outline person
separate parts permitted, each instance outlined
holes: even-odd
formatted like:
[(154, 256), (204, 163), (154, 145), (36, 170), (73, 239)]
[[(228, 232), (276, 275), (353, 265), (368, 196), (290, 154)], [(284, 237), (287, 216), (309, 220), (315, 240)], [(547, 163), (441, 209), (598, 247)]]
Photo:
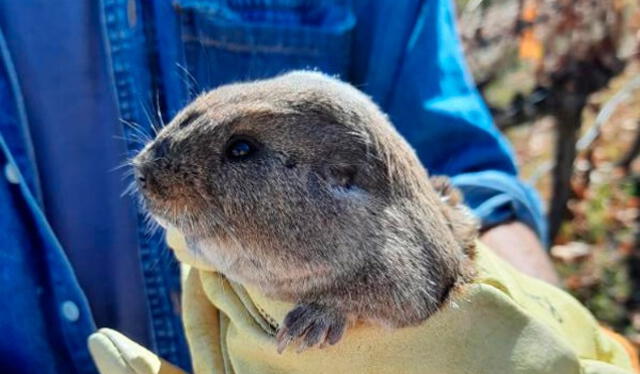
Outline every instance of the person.
[(514, 157), (505, 138), (497, 131), (466, 69), (455, 27), (455, 14), (450, 0), (413, 0), (394, 2), (357, 0), (189, 1), (106, 0), (101, 2), (0, 0), (0, 163), (4, 172), (0, 182), (0, 240), (4, 245), (0, 261), (0, 297), (6, 301), (0, 313), (0, 367), (4, 373), (96, 373), (86, 347), (86, 338), (97, 326), (114, 328), (188, 371), (189, 360), (179, 316), (179, 270), (159, 231), (151, 230), (134, 196), (122, 195), (131, 177), (118, 166), (139, 150), (144, 139), (199, 92), (228, 82), (272, 76), (292, 69), (317, 69), (352, 82), (375, 100), (412, 145), (431, 174), (450, 175), (483, 225), (482, 239), (520, 270), (555, 283), (556, 279), (543, 247), (545, 227), (541, 204), (534, 190), (518, 179)]

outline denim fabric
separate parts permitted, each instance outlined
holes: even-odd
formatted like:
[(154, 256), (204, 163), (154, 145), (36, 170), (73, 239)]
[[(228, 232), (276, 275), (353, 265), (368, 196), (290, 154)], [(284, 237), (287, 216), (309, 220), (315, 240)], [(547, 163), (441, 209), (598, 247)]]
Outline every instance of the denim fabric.
[[(135, 155), (142, 146), (139, 140), (139, 131), (152, 135), (154, 126), (160, 126), (164, 96), (160, 96), (163, 83), (157, 51), (154, 44), (156, 39), (153, 19), (156, 9), (149, 3), (120, 0), (102, 0), (103, 30), (109, 51), (108, 62), (111, 66), (113, 84), (119, 111), (119, 117), (126, 125), (122, 128), (129, 158)], [(138, 209), (136, 216), (137, 237), (139, 244), (138, 250), (142, 267), (142, 273), (148, 306), (152, 340), (151, 348), (162, 357), (185, 368), (189, 367), (188, 354), (179, 313), (179, 266), (166, 246), (163, 232), (158, 230), (150, 232), (145, 214)], [(164, 28), (164, 23), (159, 20), (157, 24)]]
[[(88, 305), (59, 243), (42, 213), (41, 207), (34, 193), (38, 189), (34, 175), (33, 164), (26, 163), (32, 156), (27, 145), (26, 119), (7, 48), (0, 30), (0, 134), (0, 165), (2, 172), (0, 179), (0, 242), (2, 246), (0, 253), (0, 298), (2, 305), (0, 312), (0, 372), (5, 373), (95, 373), (94, 366), (85, 347), (85, 337), (95, 329)], [(21, 159), (12, 158), (12, 153), (20, 154)], [(9, 136), (11, 143), (5, 141), (4, 134)], [(25, 170), (28, 174), (22, 174), (19, 170)]]
[[(14, 63), (35, 157), (35, 166), (41, 181), (42, 210), (74, 268), (75, 274), (90, 303), (94, 318), (99, 326), (110, 326), (124, 330), (146, 345), (150, 342), (147, 325), (148, 315), (137, 248), (135, 208), (131, 201), (120, 197), (126, 185), (120, 170), (111, 171), (123, 161), (126, 148), (121, 138), (122, 132), (103, 40), (100, 31), (100, 6), (91, 2), (66, 0), (53, 3), (43, 0), (20, 1), (0, 1), (0, 24), (5, 31), (7, 46)], [(3, 135), (10, 145), (19, 140), (3, 130)], [(16, 158), (22, 154), (12, 151)], [(21, 167), (26, 176), (29, 171)]]
[(355, 25), (355, 19), (351, 9), (341, 2), (313, 1), (180, 1), (178, 5), (182, 15), (182, 31), (181, 38), (184, 45), (187, 68), (194, 78), (200, 91), (233, 81), (270, 77), (291, 69), (317, 69), (330, 74), (346, 76), (350, 61), (353, 29)]
[(0, 309), (0, 329), (7, 337), (0, 345), (0, 372), (35, 373), (92, 373), (84, 341), (96, 325), (116, 328), (173, 362), (189, 369), (189, 361), (179, 316), (179, 270), (159, 231), (150, 233), (134, 199), (121, 195), (130, 178), (118, 166), (141, 147), (138, 131), (153, 133), (153, 126), (167, 120), (199, 92), (229, 82), (267, 77), (293, 69), (318, 69), (349, 81), (373, 97), (413, 146), (430, 173), (451, 175), (486, 228), (515, 218), (529, 225), (544, 238), (544, 221), (536, 193), (518, 180), (511, 150), (495, 127), (466, 70), (455, 30), (453, 9), (449, 0), (408, 0), (400, 2), (377, 0), (119, 0), (84, 1), (0, 0), (0, 133), (2, 140), (0, 187), (0, 241), (5, 248), (0, 256), (0, 298), (12, 301)]
[(35, 157), (22, 96), (10, 54), (1, 27), (0, 29), (0, 134), (4, 134), (9, 141), (6, 145), (13, 155), (18, 168), (23, 171), (23, 180), (41, 205), (42, 201), (41, 191), (36, 168)]

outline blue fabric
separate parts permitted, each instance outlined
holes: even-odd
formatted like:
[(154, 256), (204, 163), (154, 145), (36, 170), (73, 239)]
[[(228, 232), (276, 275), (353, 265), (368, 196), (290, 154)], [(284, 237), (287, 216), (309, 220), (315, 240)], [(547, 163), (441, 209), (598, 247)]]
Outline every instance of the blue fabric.
[[(26, 109), (38, 173), (42, 182), (43, 210), (58, 239), (61, 243), (90, 302), (98, 326), (119, 326), (146, 344), (150, 342), (145, 322), (148, 318), (138, 257), (134, 206), (120, 196), (126, 185), (119, 172), (110, 171), (122, 162), (126, 149), (122, 139), (122, 130), (106, 57), (106, 49), (100, 33), (100, 9), (97, 3), (81, 1), (52, 2), (31, 0), (23, 2), (0, 1), (0, 21), (22, 90), (23, 105)], [(3, 135), (13, 144), (15, 138), (3, 131)], [(12, 152), (18, 158), (23, 152)]]
[(409, 0), (398, 2), (375, 0), (103, 0), (96, 2), (28, 0), (20, 1), (0, 0), (0, 104), (1, 166), (10, 164), (20, 172), (18, 183), (0, 174), (0, 239), (5, 249), (0, 257), (0, 298), (15, 300), (0, 309), (0, 331), (7, 334), (0, 346), (0, 371), (23, 373), (93, 373), (84, 342), (95, 325), (116, 328), (173, 362), (188, 369), (189, 361), (179, 316), (179, 281), (177, 264), (165, 246), (161, 232), (150, 232), (134, 198), (121, 195), (130, 180), (118, 166), (141, 147), (138, 131), (153, 133), (152, 127), (171, 117), (198, 92), (229, 82), (267, 77), (293, 69), (318, 69), (349, 81), (373, 97), (413, 146), (430, 173), (451, 175), (486, 228), (515, 218), (531, 226), (543, 238), (545, 234), (544, 219), (536, 193), (517, 179), (512, 152), (495, 127), (466, 70), (454, 24), (454, 13), (449, 0)]
[(0, 253), (0, 299), (4, 301), (0, 312), (0, 370), (4, 373), (96, 373), (95, 369), (86, 349), (85, 339), (95, 328), (87, 301), (78, 284), (76, 277), (43, 213), (34, 155), (21, 93), (17, 83), (16, 75), (3, 33), (0, 27), (0, 166), (3, 172), (0, 181), (0, 242), (2, 246)]

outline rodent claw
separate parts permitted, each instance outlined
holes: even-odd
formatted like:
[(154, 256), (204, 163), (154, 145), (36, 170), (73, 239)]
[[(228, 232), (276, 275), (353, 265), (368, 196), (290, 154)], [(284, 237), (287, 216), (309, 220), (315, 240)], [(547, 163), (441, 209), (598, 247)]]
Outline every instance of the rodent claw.
[(276, 336), (278, 353), (282, 353), (290, 343), (295, 340), (299, 341), (296, 351), (299, 353), (307, 349), (318, 345), (322, 348), (328, 345), (332, 345), (339, 341), (342, 336), (346, 326), (346, 318), (342, 313), (331, 308), (312, 303), (300, 305), (287, 314), (283, 323)]
[(345, 330), (346, 326), (346, 319), (342, 318), (341, 320), (336, 321), (336, 323), (329, 327), (326, 337), (326, 341), (331, 345), (336, 344), (341, 338)]
[(278, 354), (282, 354), (282, 353), (291, 342), (293, 340), (292, 336), (288, 334), (288, 329), (284, 326), (279, 329), (277, 334), (276, 336), (277, 346), (277, 350)]
[(306, 347), (312, 347), (316, 345), (320, 342), (325, 340), (330, 327), (325, 319), (321, 319), (314, 322), (304, 334), (303, 343)]

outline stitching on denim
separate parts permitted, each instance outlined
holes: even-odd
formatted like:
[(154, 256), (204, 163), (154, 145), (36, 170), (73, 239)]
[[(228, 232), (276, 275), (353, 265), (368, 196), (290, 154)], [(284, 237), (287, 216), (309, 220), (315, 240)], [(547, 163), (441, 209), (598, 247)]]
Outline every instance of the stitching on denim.
[[(180, 361), (176, 339), (179, 334), (175, 329), (180, 328), (178, 319), (173, 317), (172, 304), (164, 281), (160, 273), (162, 269), (157, 263), (162, 260), (162, 252), (167, 251), (162, 236), (158, 234), (151, 237), (145, 232), (145, 218), (141, 211), (137, 208), (136, 215), (138, 223), (139, 254), (142, 266), (142, 274), (151, 322), (151, 334), (158, 354), (164, 358), (175, 363)], [(135, 94), (134, 79), (131, 74), (133, 67), (129, 59), (131, 52), (132, 41), (137, 36), (129, 27), (126, 11), (127, 7), (127, 0), (103, 0), (104, 22), (109, 43), (112, 68), (115, 85), (115, 89), (121, 117), (126, 120), (138, 123), (145, 123), (139, 109), (132, 104)], [(129, 155), (133, 156), (138, 149), (134, 141), (134, 130), (126, 125), (123, 129)]]
[(312, 49), (288, 47), (280, 45), (250, 45), (239, 43), (234, 43), (202, 37), (192, 37), (188, 36), (181, 39), (185, 42), (194, 42), (206, 46), (227, 50), (233, 52), (247, 52), (271, 54), (292, 55), (303, 55), (317, 57), (322, 53), (317, 49)]

